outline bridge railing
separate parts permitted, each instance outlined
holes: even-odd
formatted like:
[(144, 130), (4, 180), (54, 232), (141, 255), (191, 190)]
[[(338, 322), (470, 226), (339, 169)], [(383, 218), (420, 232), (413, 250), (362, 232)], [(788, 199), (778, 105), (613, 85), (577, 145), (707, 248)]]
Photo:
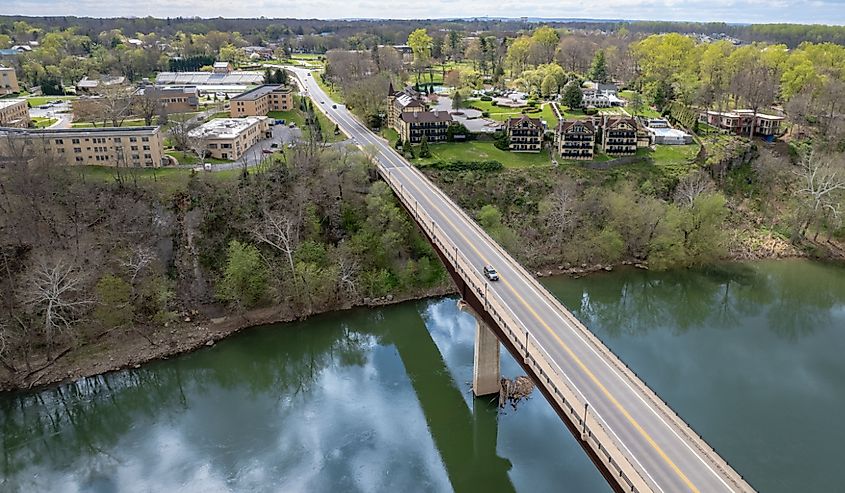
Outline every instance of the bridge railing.
[[(696, 448), (721, 475), (732, 483), (735, 489), (739, 491), (754, 491), (741, 475), (681, 417), (625, 363), (602, 342), (598, 338), (593, 332), (588, 329), (525, 269), (521, 264), (516, 262), (497, 242), (491, 241), (492, 246), (518, 270), (544, 299), (552, 306), (557, 307), (565, 319), (589, 341), (591, 346), (601, 353), (603, 358), (611, 364), (650, 401), (658, 412), (672, 423), (677, 430), (683, 434), (687, 442)], [(445, 201), (451, 200), (439, 187), (433, 186), (433, 190)], [(487, 235), (475, 221), (468, 220), (472, 227), (481, 235)], [(429, 180), (416, 167), (409, 165), (410, 170), (425, 180)]]
[(488, 290), (486, 280), (479, 271), (479, 267), (473, 264), (448, 237), (444, 232), (405, 189), (403, 184), (386, 168), (379, 167), (382, 176), (388, 182), (424, 232), (453, 265), (456, 271), (483, 302), (488, 313), (497, 323), (512, 345), (519, 351), (524, 363), (530, 366), (541, 380), (538, 384), (543, 385), (574, 426), (581, 430), (581, 439), (588, 444), (598, 458), (613, 475), (616, 481), (626, 492), (647, 492), (653, 490), (619, 447), (618, 440), (614, 440), (606, 423), (593, 409), (584, 395), (573, 386), (567, 384), (568, 378), (565, 373), (543, 347), (518, 320), (515, 314), (494, 290)]

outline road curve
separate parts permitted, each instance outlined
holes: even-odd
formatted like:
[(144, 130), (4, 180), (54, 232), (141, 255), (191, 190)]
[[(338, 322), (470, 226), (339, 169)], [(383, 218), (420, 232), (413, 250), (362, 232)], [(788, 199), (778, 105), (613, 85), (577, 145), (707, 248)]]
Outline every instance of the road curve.
[(342, 105), (332, 108), (333, 103), (306, 69), (287, 67), (318, 106), (351, 138), (375, 156), (383, 174), (389, 173), (392, 181), (413, 197), (416, 206), (426, 214), (478, 271), (480, 277), (482, 265), (493, 264), (499, 272), (502, 281), (488, 284), (491, 293), (503, 302), (516, 320), (544, 350), (562, 372), (575, 391), (614, 439), (616, 444), (652, 491), (667, 493), (682, 492), (749, 492), (754, 490), (639, 380), (602, 344), (509, 255), (478, 227), (466, 213), (379, 137), (375, 136)]

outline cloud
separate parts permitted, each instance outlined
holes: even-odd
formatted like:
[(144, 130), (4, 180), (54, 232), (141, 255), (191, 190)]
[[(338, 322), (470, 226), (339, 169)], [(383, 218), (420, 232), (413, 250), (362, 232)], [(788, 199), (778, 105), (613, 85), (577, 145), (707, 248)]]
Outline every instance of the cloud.
[(794, 2), (782, 2), (774, 9), (771, 3), (763, 0), (609, 0), (594, 3), (583, 0), (505, 0), (497, 2), (478, 0), (436, 0), (425, 2), (403, 2), (400, 7), (366, 2), (327, 1), (302, 2), (286, 0), (256, 0), (249, 2), (237, 2), (214, 0), (150, 0), (143, 2), (119, 0), (5, 0), (0, 7), (0, 14), (15, 15), (68, 15), (101, 17), (118, 16), (143, 16), (166, 17), (185, 16), (214, 17), (336, 18), (390, 18), (409, 19), (490, 16), (495, 17), (590, 18), (745, 22), (788, 22), (845, 24), (845, 3), (841, 0), (802, 0)]

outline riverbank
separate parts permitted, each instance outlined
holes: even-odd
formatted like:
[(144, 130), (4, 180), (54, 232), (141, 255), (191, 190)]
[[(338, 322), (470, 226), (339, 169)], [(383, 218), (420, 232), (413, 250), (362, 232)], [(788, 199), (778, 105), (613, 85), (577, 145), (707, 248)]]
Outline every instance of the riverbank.
[[(304, 316), (292, 312), (289, 307), (265, 307), (217, 317), (203, 317), (196, 311), (183, 313), (178, 322), (166, 325), (147, 336), (136, 330), (109, 331), (94, 342), (80, 348), (68, 348), (52, 362), (33, 362), (33, 370), (13, 373), (6, 369), (0, 369), (0, 392), (31, 390), (110, 372), (139, 367), (144, 364), (174, 357), (213, 345), (218, 341), (251, 327), (302, 320), (314, 315), (363, 307), (376, 307), (439, 296), (454, 294), (455, 288), (450, 284), (419, 292), (373, 299), (364, 297), (359, 303), (350, 303), (340, 306), (328, 306)], [(795, 258), (814, 258), (807, 252), (772, 234), (765, 235), (736, 234), (731, 240), (727, 261), (765, 260)], [(540, 266), (529, 271), (538, 278), (561, 276), (580, 278), (596, 272), (608, 272), (621, 267), (631, 267), (648, 270), (648, 262), (626, 260), (615, 264), (588, 264), (572, 265), (568, 263)], [(839, 248), (830, 250), (839, 254), (825, 257), (819, 260), (841, 261), (845, 258)]]
[(182, 314), (179, 322), (167, 324), (147, 336), (134, 329), (107, 332), (96, 340), (78, 349), (72, 348), (66, 349), (53, 362), (33, 361), (31, 371), (10, 372), (8, 368), (0, 368), (0, 392), (25, 391), (34, 390), (83, 378), (140, 366), (151, 362), (168, 359), (206, 347), (212, 346), (218, 341), (252, 327), (303, 320), (311, 316), (363, 307), (378, 307), (455, 293), (454, 287), (449, 284), (418, 292), (378, 298), (364, 298), (358, 303), (350, 303), (340, 306), (328, 306), (304, 316), (292, 312), (288, 306), (264, 307), (218, 317), (203, 318), (195, 311)]

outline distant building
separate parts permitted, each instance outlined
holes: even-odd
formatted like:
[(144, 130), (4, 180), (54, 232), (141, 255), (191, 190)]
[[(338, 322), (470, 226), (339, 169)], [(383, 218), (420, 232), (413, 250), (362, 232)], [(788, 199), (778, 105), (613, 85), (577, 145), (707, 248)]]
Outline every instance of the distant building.
[(442, 142), (446, 140), (448, 127), (453, 121), (448, 111), (429, 111), (424, 103), (422, 94), (411, 87), (407, 87), (401, 91), (395, 91), (391, 83), (388, 90), (387, 119), (388, 126), (396, 130), (403, 142), (408, 141), (415, 144), (421, 143), (423, 135), (428, 142)]
[(103, 76), (99, 79), (92, 79), (85, 76), (76, 84), (77, 91), (84, 92), (90, 92), (95, 90), (102, 86), (108, 86), (119, 85), (125, 83), (125, 77), (121, 76), (110, 76)]
[(15, 68), (0, 66), (0, 96), (20, 92), (20, 88), (17, 80)]
[(188, 137), (196, 139), (205, 139), (209, 154), (214, 158), (226, 160), (238, 160), (255, 144), (270, 136), (270, 127), (268, 118), (264, 116), (250, 116), (243, 118), (224, 118), (214, 119), (190, 131)]
[(261, 85), (264, 81), (264, 74), (260, 72), (236, 71), (225, 73), (203, 72), (159, 72), (156, 77), (156, 85), (166, 85), (197, 86), (201, 91), (226, 86), (232, 86), (246, 88), (246, 86)]
[(545, 129), (541, 120), (523, 115), (522, 117), (514, 118), (509, 118), (505, 123), (504, 128), (509, 141), (509, 150), (515, 152), (531, 152), (538, 153), (542, 150), (543, 137)]
[(692, 135), (680, 130), (673, 128), (666, 119), (658, 118), (644, 120), (645, 126), (645, 131), (651, 136), (650, 140), (655, 144), (664, 145), (682, 145), (691, 144), (693, 140)]
[(594, 156), (595, 141), (596, 135), (596, 128), (592, 120), (562, 120), (558, 126), (556, 136), (557, 147), (561, 158), (571, 160), (592, 160)]
[(173, 86), (145, 85), (137, 90), (133, 97), (152, 97), (157, 99), (167, 113), (181, 113), (197, 111), (199, 107), (199, 93), (196, 86)]
[(5, 128), (0, 130), (0, 154), (9, 153), (8, 146), (13, 145), (18, 151), (31, 158), (40, 152), (50, 156), (55, 163), (65, 165), (87, 165), (141, 167), (157, 167), (162, 165), (164, 137), (159, 127), (108, 127), (102, 128), (68, 129), (36, 129), (18, 130)]
[(233, 67), (231, 63), (223, 61), (219, 61), (213, 63), (212, 70), (213, 73), (222, 74), (227, 74), (233, 72)]
[(785, 117), (759, 113), (755, 116), (753, 110), (745, 109), (739, 109), (725, 112), (713, 111), (707, 111), (700, 114), (700, 121), (721, 129), (740, 135), (750, 135), (752, 123), (754, 127), (754, 135), (765, 137), (773, 137), (780, 133), (780, 126)]
[(230, 116), (234, 118), (248, 116), (262, 116), (266, 115), (271, 111), (290, 111), (293, 107), (293, 97), (291, 88), (284, 85), (271, 85), (267, 84), (258, 87), (231, 98), (230, 103)]
[(637, 147), (637, 123), (635, 119), (630, 117), (614, 116), (604, 116), (602, 122), (602, 130), (601, 149), (603, 153), (610, 155), (632, 155), (636, 153)]
[(27, 128), (30, 122), (28, 105), (26, 100), (22, 99), (0, 99), (0, 127)]

